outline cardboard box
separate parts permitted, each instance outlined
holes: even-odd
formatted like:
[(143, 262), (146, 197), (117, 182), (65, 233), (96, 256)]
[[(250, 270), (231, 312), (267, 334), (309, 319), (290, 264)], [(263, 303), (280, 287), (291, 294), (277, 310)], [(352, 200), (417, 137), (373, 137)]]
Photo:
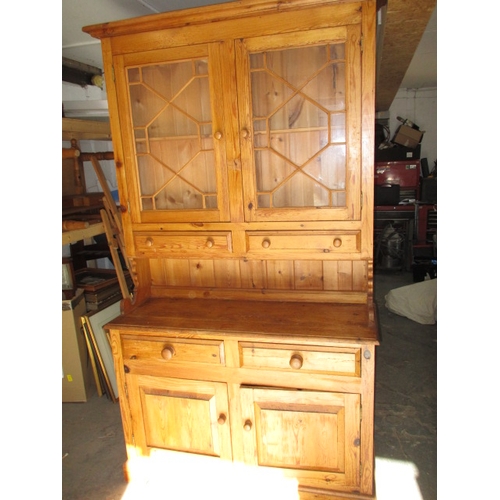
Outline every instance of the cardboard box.
[(77, 289), (74, 297), (70, 300), (62, 300), (62, 369), (63, 373), (62, 384), (62, 402), (86, 402), (93, 393), (96, 388), (91, 363), (81, 322), (81, 316), (86, 315), (86, 304), (84, 298), (84, 291), (81, 289)]
[(416, 148), (421, 141), (423, 136), (423, 132), (412, 128), (405, 125), (401, 125), (396, 134), (392, 142), (393, 142), (412, 149)]

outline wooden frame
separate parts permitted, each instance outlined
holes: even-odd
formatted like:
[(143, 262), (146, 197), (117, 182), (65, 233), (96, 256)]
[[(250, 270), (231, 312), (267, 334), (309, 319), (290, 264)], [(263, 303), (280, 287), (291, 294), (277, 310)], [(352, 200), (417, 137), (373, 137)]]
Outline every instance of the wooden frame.
[[(82, 324), (90, 345), (96, 362), (97, 370), (104, 382), (105, 392), (108, 393), (112, 401), (116, 402), (118, 398), (118, 389), (117, 385), (112, 352), (109, 340), (103, 328), (106, 323), (118, 317), (122, 313), (119, 301), (102, 310), (89, 314), (82, 317)], [(100, 381), (96, 379), (98, 385)]]

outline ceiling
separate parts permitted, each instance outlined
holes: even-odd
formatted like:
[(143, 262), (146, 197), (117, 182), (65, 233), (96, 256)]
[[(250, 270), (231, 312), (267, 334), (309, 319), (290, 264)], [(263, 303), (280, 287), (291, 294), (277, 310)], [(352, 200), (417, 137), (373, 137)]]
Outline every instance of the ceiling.
[[(377, 61), (376, 111), (383, 112), (388, 110), (399, 88), (417, 89), (437, 86), (437, 27), (436, 0), (378, 0)], [(81, 31), (83, 26), (121, 20), (155, 13), (219, 3), (225, 3), (231, 0), (62, 0), (62, 58), (103, 69), (100, 41)]]

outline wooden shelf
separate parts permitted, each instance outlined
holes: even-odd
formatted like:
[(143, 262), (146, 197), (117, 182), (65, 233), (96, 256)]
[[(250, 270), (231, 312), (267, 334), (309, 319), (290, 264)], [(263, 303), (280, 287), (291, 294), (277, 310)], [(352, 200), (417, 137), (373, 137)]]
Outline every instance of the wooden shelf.
[(85, 140), (111, 140), (111, 135), (110, 126), (108, 122), (92, 120), (87, 120), (66, 118), (62, 118), (62, 140), (68, 141), (72, 139)]
[[(67, 141), (72, 139), (81, 140), (111, 140), (111, 134), (109, 122), (102, 121), (81, 119), (62, 118), (62, 140)], [(86, 228), (70, 230), (62, 232), (62, 245), (72, 244), (85, 239), (91, 238), (100, 234), (105, 234), (104, 222), (100, 221), (91, 224)], [(92, 207), (81, 207), (84, 209), (88, 209)]]
[(85, 239), (93, 237), (97, 235), (105, 233), (104, 226), (102, 222), (90, 225), (88, 228), (66, 231), (62, 231), (62, 245), (72, 244)]

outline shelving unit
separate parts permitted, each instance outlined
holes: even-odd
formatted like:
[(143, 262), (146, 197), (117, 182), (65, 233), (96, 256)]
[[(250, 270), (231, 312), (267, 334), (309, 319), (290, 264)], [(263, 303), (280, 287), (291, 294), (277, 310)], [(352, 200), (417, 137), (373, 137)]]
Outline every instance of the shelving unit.
[(88, 200), (97, 197), (85, 194), (85, 184), (83, 168), (83, 163), (80, 158), (79, 140), (111, 140), (111, 135), (109, 123), (100, 121), (62, 118), (62, 141), (71, 141), (71, 148), (63, 148), (62, 156), (63, 168), (62, 176), (63, 184), (63, 197), (71, 197), (75, 198), (71, 207), (63, 207), (62, 213), (63, 219), (81, 221), (83, 227), (62, 231), (62, 245), (72, 244), (104, 233), (105, 229), (99, 215), (99, 210), (103, 207), (102, 202), (90, 205)]

